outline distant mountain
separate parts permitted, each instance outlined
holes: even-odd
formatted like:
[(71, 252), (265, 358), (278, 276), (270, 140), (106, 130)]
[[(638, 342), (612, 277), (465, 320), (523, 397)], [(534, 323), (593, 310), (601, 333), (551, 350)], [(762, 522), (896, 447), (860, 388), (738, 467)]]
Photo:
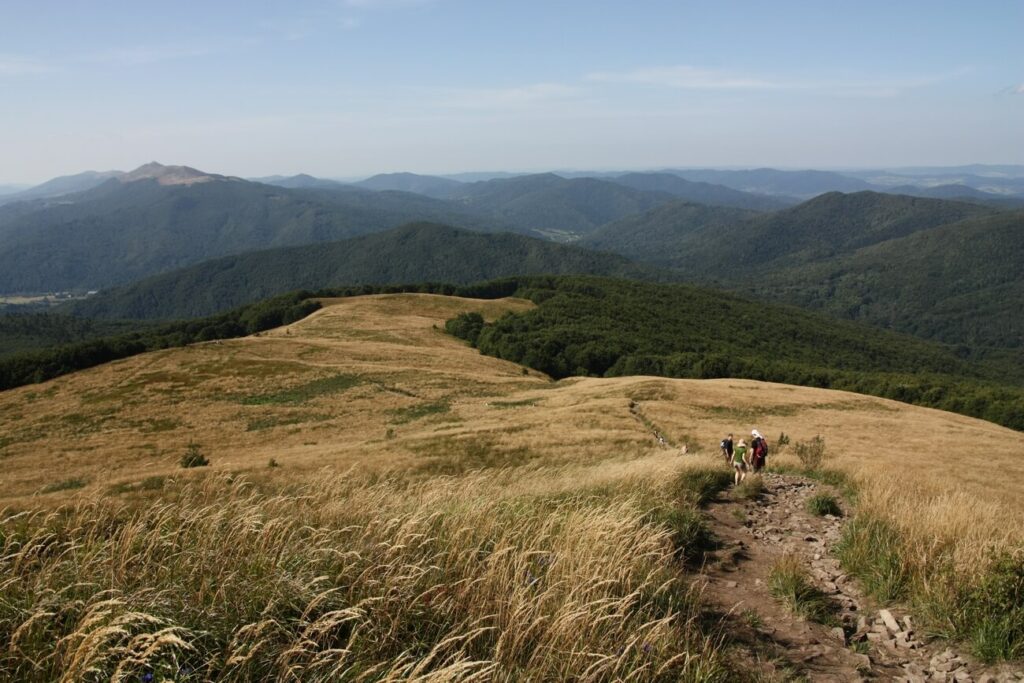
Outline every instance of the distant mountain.
[(607, 179), (613, 182), (640, 190), (668, 193), (679, 199), (700, 204), (764, 211), (772, 211), (798, 203), (795, 199), (786, 200), (781, 198), (744, 192), (724, 186), (703, 182), (690, 181), (671, 173), (628, 173)]
[(664, 266), (672, 266), (685, 257), (690, 244), (688, 236), (706, 230), (711, 231), (743, 225), (761, 214), (753, 211), (723, 207), (715, 207), (676, 200), (643, 213), (630, 216), (603, 226), (580, 240), (579, 245), (623, 255), (636, 260)]
[(714, 225), (688, 234), (675, 248), (678, 255), (672, 265), (693, 275), (716, 276), (749, 268), (761, 270), (789, 267), (830, 258), (881, 242), (906, 236), (914, 232), (965, 219), (992, 214), (994, 210), (977, 204), (867, 192), (848, 194), (835, 192), (825, 194), (794, 207), (727, 226)]
[(914, 185), (903, 185), (885, 188), (884, 192), (893, 194), (944, 199), (963, 200), (979, 199), (986, 200), (1005, 198), (1003, 195), (985, 192), (961, 183), (952, 183), (950, 184), (923, 187)]
[(20, 201), (0, 208), (0, 292), (100, 289), (223, 255), (270, 247), (324, 242), (384, 230), (412, 221), (425, 219), (475, 229), (490, 230), (504, 227), (499, 221), (479, 217), (441, 201), (413, 194), (394, 192), (381, 193), (343, 186), (335, 190), (280, 188), (179, 167), (145, 166), (121, 179), (110, 179), (92, 190), (51, 200)]
[(531, 174), (525, 173), (497, 172), (463, 172), (465, 173), (447, 174), (441, 177), (464, 183), (468, 183), (499, 179), (506, 179)]
[(315, 177), (307, 174), (298, 174), (291, 176), (272, 176), (264, 178), (260, 178), (250, 179), (254, 182), (261, 182), (265, 184), (292, 189), (335, 189), (346, 185), (338, 181), (320, 178)]
[(343, 241), (246, 253), (213, 260), (114, 289), (75, 304), (70, 310), (78, 316), (110, 318), (179, 318), (207, 315), (291, 290), (367, 284), (393, 284), (427, 282), (466, 283), (507, 276), (529, 274), (597, 274), (631, 278), (664, 279), (665, 275), (617, 256), (507, 233), (483, 234), (436, 224), (419, 223)]
[(442, 177), (421, 175), (410, 173), (391, 173), (377, 175), (354, 184), (365, 189), (379, 191), (394, 190), (415, 193), (437, 198), (448, 198), (458, 192), (459, 188), (463, 186), (461, 182)]
[(488, 214), (524, 229), (529, 228), (555, 240), (571, 241), (591, 232), (600, 226), (673, 200), (673, 196), (667, 193), (637, 190), (618, 183), (591, 178), (579, 178), (567, 179), (555, 174), (547, 173), (471, 183), (459, 188), (451, 197), (456, 204), (477, 213)]
[(804, 199), (835, 191), (847, 193), (875, 189), (871, 184), (861, 179), (833, 172), (812, 170), (790, 171), (763, 168), (751, 170), (716, 170), (712, 169), (674, 170), (665, 171), (687, 180), (721, 185), (746, 192), (774, 195), (781, 195)]
[(98, 186), (106, 181), (120, 176), (123, 172), (117, 171), (109, 171), (103, 172), (88, 171), (74, 175), (63, 176), (52, 179), (34, 187), (0, 197), (0, 204), (36, 199), (55, 197), (88, 190)]
[(17, 193), (22, 192), (30, 188), (28, 186), (16, 185), (0, 185), (0, 196), (8, 195)]
[(915, 232), (907, 236), (881, 242), (823, 262), (776, 270), (750, 283), (744, 290), (774, 301), (782, 301), (944, 342), (984, 346), (1024, 348), (1024, 234), (1024, 211), (979, 216)]

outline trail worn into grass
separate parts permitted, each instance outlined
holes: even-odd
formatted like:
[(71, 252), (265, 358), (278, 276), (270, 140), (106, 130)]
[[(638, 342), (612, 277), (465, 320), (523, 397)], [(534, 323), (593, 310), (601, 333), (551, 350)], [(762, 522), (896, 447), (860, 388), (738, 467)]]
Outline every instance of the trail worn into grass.
[[(987, 669), (963, 653), (918, 631), (912, 616), (900, 610), (882, 611), (872, 606), (832, 554), (842, 532), (843, 518), (827, 515), (820, 517), (808, 512), (807, 500), (818, 493), (835, 494), (831, 487), (804, 477), (766, 472), (761, 494), (753, 499), (746, 498), (742, 487), (723, 492), (706, 510), (718, 547), (706, 553), (700, 578), (708, 604), (723, 614), (727, 631), (742, 668), (759, 673), (770, 681), (803, 677), (816, 681), (849, 681), (868, 680), (988, 682), (1024, 680), (1024, 676), (1012, 668)], [(791, 558), (791, 566), (801, 568), (812, 589), (801, 603), (812, 602), (819, 612), (817, 619), (801, 617), (772, 587), (772, 569), (785, 558)]]

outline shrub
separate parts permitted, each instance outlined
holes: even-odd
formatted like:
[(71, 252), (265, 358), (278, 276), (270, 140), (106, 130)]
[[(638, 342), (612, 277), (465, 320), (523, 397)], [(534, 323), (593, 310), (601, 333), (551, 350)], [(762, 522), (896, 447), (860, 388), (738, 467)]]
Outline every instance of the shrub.
[(144, 479), (140, 482), (139, 489), (149, 491), (160, 490), (164, 488), (165, 480), (165, 476), (151, 476)]
[(794, 446), (796, 455), (804, 469), (810, 471), (815, 471), (821, 468), (821, 466), (825, 459), (826, 452), (824, 439), (819, 435), (806, 442), (797, 442)]
[(832, 515), (837, 517), (842, 516), (842, 511), (835, 497), (828, 494), (818, 494), (807, 500), (807, 508), (810, 513), (819, 516)]
[(275, 458), (270, 458), (268, 462), (268, 468), (272, 468), (271, 469), (280, 467), (280, 465), (276, 460)]
[(790, 437), (783, 432), (781, 432), (776, 442), (776, 449), (777, 451), (790, 444)]
[(190, 442), (184, 455), (181, 460), (181, 467), (186, 468), (191, 468), (205, 466), (209, 465), (209, 461), (202, 453), (198, 444)]

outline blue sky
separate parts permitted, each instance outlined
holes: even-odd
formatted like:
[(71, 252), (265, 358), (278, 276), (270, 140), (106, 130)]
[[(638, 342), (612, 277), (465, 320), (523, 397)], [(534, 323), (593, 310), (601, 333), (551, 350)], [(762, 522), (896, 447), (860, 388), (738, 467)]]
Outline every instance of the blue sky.
[(854, 167), (970, 163), (1024, 163), (1024, 2), (799, 2), (577, 1), (391, 0), (107, 2), (4, 1), (0, 3), (0, 182), (31, 182), (87, 169), (128, 169), (153, 160), (243, 176), (304, 172), (329, 177), (350, 177), (397, 170), (438, 173), (474, 170), (635, 169), (680, 166)]

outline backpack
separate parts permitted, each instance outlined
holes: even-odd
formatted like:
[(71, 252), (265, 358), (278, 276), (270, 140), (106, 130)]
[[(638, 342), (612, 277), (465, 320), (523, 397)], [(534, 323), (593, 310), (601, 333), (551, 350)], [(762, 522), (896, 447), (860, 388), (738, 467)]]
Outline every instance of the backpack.
[(768, 454), (768, 446), (767, 441), (763, 438), (759, 438), (755, 447), (755, 450), (758, 454), (760, 458), (766, 458)]

